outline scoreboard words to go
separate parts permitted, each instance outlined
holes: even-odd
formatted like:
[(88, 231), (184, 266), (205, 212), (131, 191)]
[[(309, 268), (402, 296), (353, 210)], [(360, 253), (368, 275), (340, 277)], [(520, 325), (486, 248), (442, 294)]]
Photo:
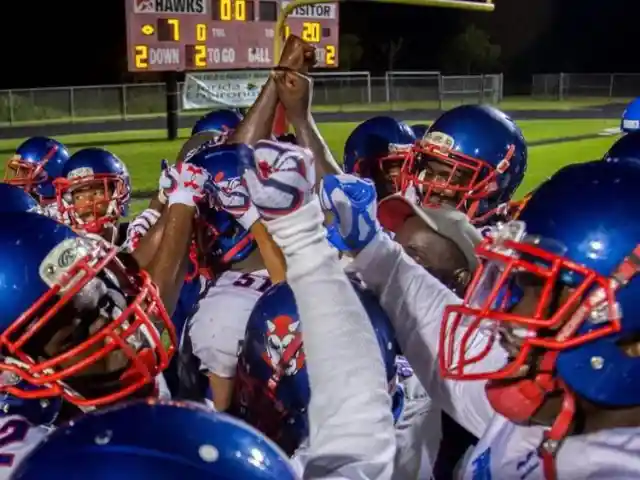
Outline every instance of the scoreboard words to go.
[[(134, 72), (151, 71), (177, 71), (246, 69), (272, 67), (277, 61), (273, 52), (277, 18), (280, 9), (288, 4), (290, 0), (126, 0), (128, 62), (129, 70)], [(288, 16), (285, 35), (294, 34), (317, 47), (317, 67), (338, 67), (339, 9), (337, 3), (299, 6)]]

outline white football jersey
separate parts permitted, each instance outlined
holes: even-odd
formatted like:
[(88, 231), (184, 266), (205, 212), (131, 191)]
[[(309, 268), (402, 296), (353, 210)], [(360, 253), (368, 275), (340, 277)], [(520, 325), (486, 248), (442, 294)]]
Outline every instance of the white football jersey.
[(193, 349), (193, 354), (201, 361), (201, 369), (207, 373), (212, 373), (224, 378), (231, 378), (235, 376), (239, 343), (244, 337), (247, 324), (252, 311), (258, 299), (271, 285), (267, 271), (263, 270), (251, 274), (229, 271), (222, 274), (199, 302), (198, 309), (189, 323), (189, 333)]
[[(537, 453), (543, 438), (544, 431), (543, 427), (519, 426), (496, 414), (487, 430), (478, 443), (464, 465), (462, 477), (465, 480), (485, 480), (507, 478), (514, 478), (526, 480), (546, 480), (543, 469), (542, 459)], [(557, 478), (570, 480), (593, 479), (605, 479), (628, 480), (640, 478), (640, 428), (618, 428), (582, 435), (570, 436), (565, 439), (557, 454), (556, 460)]]
[(50, 427), (38, 426), (34, 426), (23, 417), (19, 415), (10, 415), (5, 417), (0, 418), (0, 480), (4, 480), (9, 479), (13, 471), (19, 464), (52, 430)]

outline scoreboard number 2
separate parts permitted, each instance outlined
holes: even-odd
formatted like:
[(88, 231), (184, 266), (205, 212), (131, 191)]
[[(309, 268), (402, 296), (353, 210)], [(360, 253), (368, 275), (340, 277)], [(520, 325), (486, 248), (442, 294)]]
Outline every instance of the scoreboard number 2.
[(140, 69), (144, 69), (148, 68), (148, 47), (145, 45), (136, 45), (135, 48), (135, 63), (136, 67)]
[(194, 62), (196, 66), (201, 67), (205, 67), (206, 65), (206, 59), (207, 51), (206, 46), (202, 45), (196, 45), (194, 51)]
[(331, 45), (327, 45), (326, 48), (326, 54), (325, 61), (326, 65), (335, 65), (335, 58), (336, 54), (335, 51), (335, 46)]

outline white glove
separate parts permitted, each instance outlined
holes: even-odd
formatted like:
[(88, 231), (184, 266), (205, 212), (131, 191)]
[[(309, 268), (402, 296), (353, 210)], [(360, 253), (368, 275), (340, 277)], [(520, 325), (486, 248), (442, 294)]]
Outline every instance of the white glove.
[(315, 172), (314, 160), (310, 151), (288, 143), (281, 143), (268, 140), (261, 140), (255, 145), (254, 160), (246, 156), (241, 159), (244, 170), (243, 178), (253, 203), (256, 207), (261, 217), (266, 220), (271, 220), (291, 214), (307, 204), (314, 198)]
[(168, 198), (168, 206), (178, 203), (195, 207), (197, 203), (209, 194), (207, 188), (210, 188), (210, 177), (207, 171), (202, 168), (189, 163), (182, 162), (164, 171), (170, 181), (170, 186), (164, 189)]

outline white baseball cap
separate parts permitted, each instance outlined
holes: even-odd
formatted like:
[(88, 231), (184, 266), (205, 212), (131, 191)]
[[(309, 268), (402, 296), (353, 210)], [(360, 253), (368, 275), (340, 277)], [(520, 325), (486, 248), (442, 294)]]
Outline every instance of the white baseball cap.
[(378, 218), (383, 228), (393, 233), (398, 231), (408, 218), (417, 216), (425, 222), (432, 230), (455, 243), (467, 259), (471, 272), (478, 266), (478, 259), (475, 253), (475, 247), (482, 239), (482, 235), (469, 221), (464, 213), (445, 205), (435, 208), (427, 208), (417, 205), (400, 194), (394, 194), (381, 201), (378, 205)]

